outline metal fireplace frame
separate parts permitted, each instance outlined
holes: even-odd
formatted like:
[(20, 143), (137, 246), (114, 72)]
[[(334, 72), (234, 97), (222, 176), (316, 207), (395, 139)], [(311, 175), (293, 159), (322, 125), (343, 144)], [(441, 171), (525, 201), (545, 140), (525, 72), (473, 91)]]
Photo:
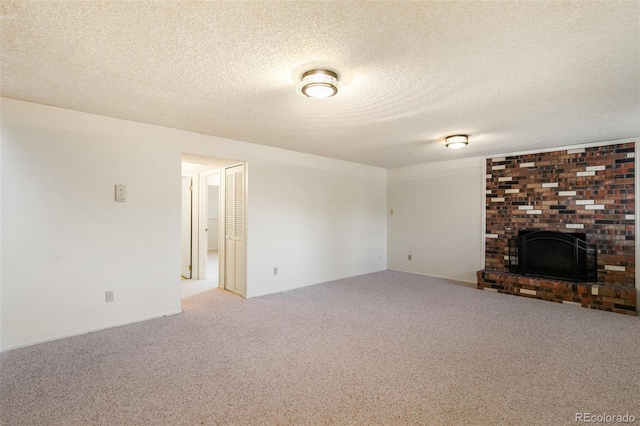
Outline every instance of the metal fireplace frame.
[[(508, 268), (509, 272), (525, 275), (573, 281), (593, 282), (597, 281), (597, 251), (595, 245), (587, 242), (585, 234), (577, 234), (563, 233), (552, 231), (529, 230), (521, 231), (521, 235), (509, 239), (508, 255)], [(573, 258), (573, 274), (560, 275), (548, 274), (544, 274), (537, 271), (527, 270), (527, 248), (532, 241), (551, 240), (572, 246)]]

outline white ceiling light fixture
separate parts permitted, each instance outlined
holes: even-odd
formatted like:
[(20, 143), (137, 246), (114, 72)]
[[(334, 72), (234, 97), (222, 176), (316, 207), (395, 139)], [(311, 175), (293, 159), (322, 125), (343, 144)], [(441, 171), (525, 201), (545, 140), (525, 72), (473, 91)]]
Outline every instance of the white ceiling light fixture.
[(468, 143), (468, 135), (453, 135), (445, 138), (445, 146), (449, 148), (458, 149), (463, 147), (467, 145)]
[(301, 94), (311, 98), (328, 98), (337, 94), (339, 86), (337, 73), (324, 69), (316, 69), (305, 72), (302, 76), (302, 81), (298, 84), (297, 89)]

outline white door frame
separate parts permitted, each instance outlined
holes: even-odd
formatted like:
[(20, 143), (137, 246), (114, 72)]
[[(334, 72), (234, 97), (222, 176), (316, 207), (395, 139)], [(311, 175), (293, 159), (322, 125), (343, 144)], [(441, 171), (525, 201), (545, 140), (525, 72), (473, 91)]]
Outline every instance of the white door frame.
[(199, 229), (199, 211), (200, 207), (199, 186), (199, 182), (198, 173), (192, 172), (182, 172), (182, 177), (191, 177), (192, 181), (192, 189), (191, 218), (192, 222), (191, 233), (191, 279), (199, 279), (200, 276), (198, 267), (200, 258), (199, 253), (199, 239), (200, 234)]
[[(192, 216), (193, 194), (191, 190), (192, 186), (193, 178), (192, 176), (187, 176), (183, 174), (181, 178), (181, 259), (180, 274), (183, 279), (192, 279), (192, 235), (193, 225)], [(188, 231), (186, 228), (187, 222), (188, 220)], [(188, 206), (187, 203), (187, 195), (188, 197)], [(184, 186), (188, 183), (188, 187)]]

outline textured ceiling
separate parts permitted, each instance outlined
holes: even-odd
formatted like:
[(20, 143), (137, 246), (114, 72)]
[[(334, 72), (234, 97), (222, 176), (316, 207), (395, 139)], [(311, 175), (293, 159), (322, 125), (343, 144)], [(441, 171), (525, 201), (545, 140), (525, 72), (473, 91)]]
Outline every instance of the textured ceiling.
[[(1, 1), (1, 95), (12, 98), (278, 147), (387, 168), (450, 159), (640, 136), (640, 1), (439, 2), (349, 2), (95, 1)], [(337, 70), (342, 88), (336, 97), (321, 100), (304, 98), (294, 90), (303, 72), (316, 66)], [(460, 151), (444, 148), (444, 136), (468, 132), (471, 144)]]

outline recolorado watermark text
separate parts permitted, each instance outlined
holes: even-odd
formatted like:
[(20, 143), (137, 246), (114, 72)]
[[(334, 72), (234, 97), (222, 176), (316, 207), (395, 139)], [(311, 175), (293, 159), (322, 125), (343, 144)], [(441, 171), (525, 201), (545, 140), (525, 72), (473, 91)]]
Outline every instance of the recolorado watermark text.
[(604, 413), (600, 414), (588, 413), (575, 413), (574, 422), (577, 423), (625, 423), (632, 424), (636, 422), (636, 417), (628, 413), (622, 414), (610, 414)]

